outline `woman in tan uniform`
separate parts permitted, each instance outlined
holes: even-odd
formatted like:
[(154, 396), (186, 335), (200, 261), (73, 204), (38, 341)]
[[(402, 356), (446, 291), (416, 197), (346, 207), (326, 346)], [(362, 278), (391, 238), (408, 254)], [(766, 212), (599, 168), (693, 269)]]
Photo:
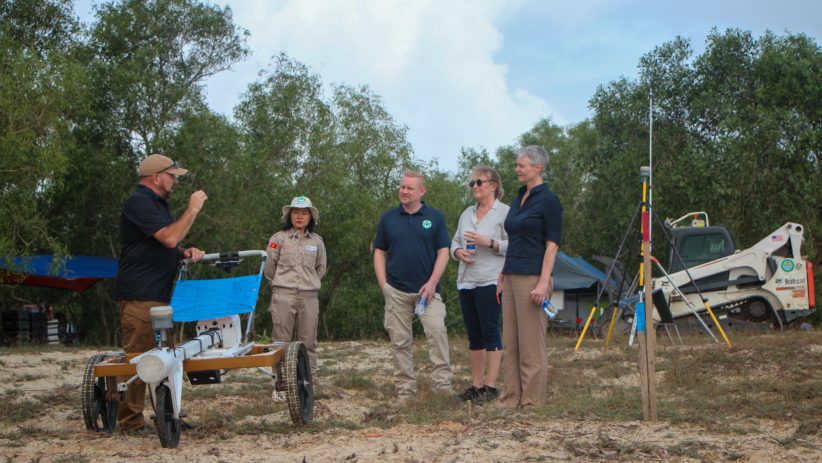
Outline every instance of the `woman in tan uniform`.
[(274, 234), (268, 242), (264, 274), (273, 287), (271, 302), (269, 308), (272, 318), (272, 340), (290, 342), (296, 323), (298, 340), (304, 344), (308, 353), (312, 380), (316, 389), (317, 367), (316, 345), (319, 308), (318, 295), (322, 279), (326, 272), (326, 254), (322, 238), (314, 232), (319, 216), (318, 209), (313, 206), (309, 198), (302, 196), (298, 196), (282, 209), (284, 224), (282, 230)]

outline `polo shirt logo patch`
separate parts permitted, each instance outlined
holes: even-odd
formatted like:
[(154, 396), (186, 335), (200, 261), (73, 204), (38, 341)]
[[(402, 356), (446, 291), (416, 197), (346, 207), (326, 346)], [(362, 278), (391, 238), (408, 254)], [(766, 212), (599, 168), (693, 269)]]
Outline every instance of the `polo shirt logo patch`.
[(311, 251), (316, 252), (318, 248), (314, 245), (307, 245), (306, 248), (307, 251)]
[(432, 223), (431, 221), (426, 219), (427, 220), (422, 221), (422, 227), (426, 229), (430, 229), (432, 227)]

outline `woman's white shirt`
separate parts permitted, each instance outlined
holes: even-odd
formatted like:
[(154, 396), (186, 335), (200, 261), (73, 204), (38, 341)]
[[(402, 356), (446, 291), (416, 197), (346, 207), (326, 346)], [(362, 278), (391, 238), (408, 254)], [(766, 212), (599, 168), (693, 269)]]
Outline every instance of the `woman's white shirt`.
[[(468, 289), (495, 284), (503, 266), (508, 245), (508, 237), (503, 226), (510, 207), (496, 199), (481, 221), (477, 221), (477, 205), (470, 206), (461, 214), (457, 230), (452, 240), (450, 251), (452, 258), (459, 261), (457, 284), (458, 289)], [(498, 251), (488, 247), (477, 245), (474, 263), (469, 265), (455, 256), (455, 250), (465, 247), (465, 231), (475, 231), (479, 234), (493, 239), (498, 245)]]

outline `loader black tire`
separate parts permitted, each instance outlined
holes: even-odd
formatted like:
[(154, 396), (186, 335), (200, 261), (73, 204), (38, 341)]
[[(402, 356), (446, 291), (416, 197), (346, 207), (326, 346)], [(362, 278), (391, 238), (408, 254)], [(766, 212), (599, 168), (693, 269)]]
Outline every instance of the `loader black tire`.
[(300, 342), (291, 342), (286, 346), (282, 366), (283, 380), (286, 386), (286, 397), (292, 422), (298, 426), (310, 423), (313, 417), (314, 395), (308, 355), (304, 345)]
[(753, 321), (758, 322), (762, 322), (773, 319), (773, 314), (770, 305), (765, 300), (759, 299), (754, 299), (747, 303), (745, 307), (749, 317)]

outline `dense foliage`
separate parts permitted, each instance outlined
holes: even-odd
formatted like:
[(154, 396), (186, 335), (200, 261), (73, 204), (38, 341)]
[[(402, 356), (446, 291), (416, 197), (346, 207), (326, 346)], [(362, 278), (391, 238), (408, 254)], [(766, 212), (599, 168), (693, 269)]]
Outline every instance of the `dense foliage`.
[[(370, 244), (381, 212), (396, 205), (398, 180), (405, 169), (421, 170), (428, 176), (426, 202), (444, 211), (452, 231), (470, 196), (465, 182), (473, 165), (488, 164), (501, 170), (507, 201), (516, 195), (515, 154), (519, 145), (541, 144), (552, 154), (546, 179), (562, 200), (565, 216), (564, 252), (586, 256), (613, 255), (640, 198), (639, 167), (648, 163), (650, 101), (653, 95), (654, 207), (662, 218), (706, 209), (714, 222), (729, 226), (740, 248), (749, 246), (788, 220), (806, 226), (805, 251), (821, 269), (822, 193), (818, 187), (822, 136), (822, 51), (808, 36), (766, 34), (758, 39), (739, 29), (709, 34), (705, 53), (695, 57), (688, 41), (678, 38), (651, 51), (640, 60), (640, 79), (623, 78), (600, 87), (590, 101), (593, 118), (564, 128), (544, 118), (512, 145), (491, 151), (466, 147), (459, 154), (459, 172), (452, 173), (416, 159), (403, 124), (395, 120), (370, 88), (326, 84), (305, 65), (281, 53), (238, 100), (232, 119), (213, 112), (204, 101), (203, 81), (247, 57), (246, 32), (233, 23), (231, 10), (191, 0), (124, 0), (98, 5), (94, 22), (85, 26), (74, 20), (71, 0), (0, 0), (0, 218), (0, 256), (52, 253), (117, 257), (120, 204), (134, 186), (138, 161), (150, 152), (164, 152), (192, 171), (177, 188), (172, 203), (179, 214), (193, 189), (205, 188), (210, 198), (186, 241), (208, 251), (260, 248), (280, 226), (280, 209), (296, 194), (307, 194), (322, 211), (317, 232), (323, 236), (329, 253), (329, 270), (321, 292), (321, 337), (331, 339), (382, 336), (382, 299), (373, 275)], [(0, 285), (0, 303), (4, 309), (25, 302), (51, 302), (75, 321), (87, 342), (117, 344), (119, 318), (109, 281), (83, 294)], [(455, 288), (456, 265), (450, 264), (441, 284), (449, 308), (448, 329), (462, 330)], [(256, 323), (258, 334), (270, 330), (266, 292), (261, 296)]]

